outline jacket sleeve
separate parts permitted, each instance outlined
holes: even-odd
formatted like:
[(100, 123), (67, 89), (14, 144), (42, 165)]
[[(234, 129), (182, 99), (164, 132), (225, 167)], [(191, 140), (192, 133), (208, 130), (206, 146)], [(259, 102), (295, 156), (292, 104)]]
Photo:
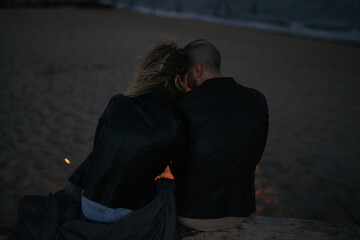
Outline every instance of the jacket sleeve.
[(111, 104), (109, 103), (104, 111), (100, 117), (98, 121), (94, 139), (93, 148), (92, 152), (89, 155), (81, 164), (70, 177), (69, 180), (72, 183), (80, 187), (81, 187), (85, 184), (87, 172), (89, 169), (90, 164), (94, 149), (96, 145), (97, 139), (98, 136), (100, 131), (103, 124), (104, 113), (109, 106)]
[[(89, 164), (90, 164), (93, 153), (93, 149), (89, 155), (74, 172), (69, 179), (70, 182), (80, 187), (81, 187), (85, 184), (86, 172), (89, 168)], [(103, 121), (101, 117), (100, 117), (96, 130), (93, 148), (94, 149), (96, 144), (96, 140), (100, 130)]]

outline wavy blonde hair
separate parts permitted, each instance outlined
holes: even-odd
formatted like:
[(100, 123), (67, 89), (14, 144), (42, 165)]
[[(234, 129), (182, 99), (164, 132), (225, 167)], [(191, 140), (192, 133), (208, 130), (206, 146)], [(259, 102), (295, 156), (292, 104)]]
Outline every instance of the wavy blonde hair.
[(158, 89), (164, 90), (172, 97), (177, 98), (182, 92), (175, 87), (175, 78), (178, 76), (183, 79), (189, 67), (188, 63), (187, 56), (178, 46), (176, 42), (172, 41), (167, 42), (164, 42), (153, 45), (148, 48), (145, 53), (142, 61), (134, 77), (133, 82), (125, 95), (129, 97), (137, 97), (145, 94), (153, 90)]

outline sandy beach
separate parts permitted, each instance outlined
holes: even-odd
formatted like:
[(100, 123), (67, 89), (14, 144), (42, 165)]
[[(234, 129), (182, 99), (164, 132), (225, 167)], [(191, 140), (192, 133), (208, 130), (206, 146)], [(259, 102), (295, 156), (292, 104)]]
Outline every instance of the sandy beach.
[[(143, 15), (120, 10), (102, 9), (90, 9), (65, 7), (44, 9), (0, 9), (0, 227), (10, 227), (16, 219), (17, 205), (22, 196), (37, 194), (46, 195), (62, 188), (71, 174), (90, 153), (98, 118), (111, 97), (126, 90), (139, 58), (149, 44), (175, 37), (181, 46), (197, 38), (205, 38), (214, 43), (222, 54), (222, 75), (234, 77), (240, 84), (258, 89), (267, 97), (270, 114), (270, 130), (266, 149), (257, 171), (257, 214), (263, 216), (287, 217), (338, 222), (360, 223), (360, 175), (358, 171), (360, 167), (360, 93), (360, 45), (343, 44), (256, 31), (241, 28)], [(65, 163), (64, 158), (69, 159), (70, 164)]]

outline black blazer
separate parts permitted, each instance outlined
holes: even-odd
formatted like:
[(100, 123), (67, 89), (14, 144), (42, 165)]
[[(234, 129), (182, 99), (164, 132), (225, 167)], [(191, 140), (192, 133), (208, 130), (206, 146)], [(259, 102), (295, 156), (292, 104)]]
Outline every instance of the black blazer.
[(176, 175), (177, 181), (177, 196), (178, 214), (184, 217), (201, 219), (231, 216), (241, 217), (246, 216), (255, 211), (255, 194), (254, 183), (255, 169), (263, 153), (268, 133), (268, 109), (265, 97), (257, 90), (244, 87), (237, 83), (231, 78), (217, 78), (207, 80), (198, 88), (192, 91), (179, 101), (179, 109), (186, 118), (188, 126), (189, 153), (190, 155), (183, 175)]
[(84, 189), (84, 196), (91, 200), (113, 208), (121, 207), (135, 210), (144, 206), (151, 202), (156, 194), (154, 181), (157, 176), (162, 173), (170, 162), (181, 165), (182, 157), (186, 153), (185, 146), (184, 125), (182, 120), (175, 111), (172, 103), (166, 94), (161, 91), (155, 91), (136, 98), (129, 98), (120, 94), (113, 97), (101, 116), (97, 127), (93, 149), (91, 153), (69, 179), (74, 184)]

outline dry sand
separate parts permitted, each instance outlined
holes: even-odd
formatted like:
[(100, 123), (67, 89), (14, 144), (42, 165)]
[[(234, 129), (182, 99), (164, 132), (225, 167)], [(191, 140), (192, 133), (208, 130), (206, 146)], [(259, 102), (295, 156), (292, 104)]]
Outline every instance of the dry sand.
[[(58, 8), (54, 9), (0, 9), (0, 227), (10, 226), (15, 220), (18, 201), (23, 195), (36, 194), (46, 195), (50, 192), (55, 192), (67, 183), (67, 179), (91, 150), (93, 138), (98, 118), (111, 96), (126, 89), (139, 56), (148, 45), (154, 42), (174, 37), (183, 45), (196, 38), (206, 38), (215, 44), (222, 53), (223, 76), (232, 76), (241, 84), (259, 89), (266, 95), (270, 109), (270, 129), (268, 143), (257, 173), (258, 215), (356, 223), (360, 222), (360, 176), (358, 172), (360, 168), (360, 126), (360, 46), (305, 39), (232, 27), (148, 16), (117, 10)], [(68, 166), (64, 161), (65, 157), (72, 162)]]

